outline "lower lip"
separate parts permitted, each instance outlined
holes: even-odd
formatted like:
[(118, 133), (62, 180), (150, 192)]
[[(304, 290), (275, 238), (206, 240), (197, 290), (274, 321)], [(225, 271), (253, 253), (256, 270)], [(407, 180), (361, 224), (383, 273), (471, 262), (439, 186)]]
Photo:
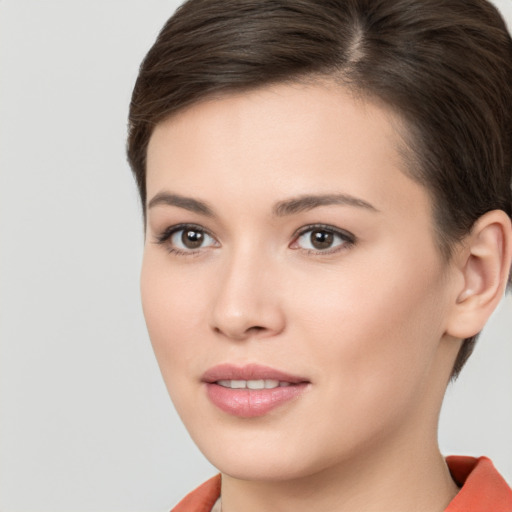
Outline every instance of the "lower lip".
[(271, 389), (263, 389), (259, 390), (249, 389), (233, 389), (221, 386), (214, 383), (206, 383), (207, 394), (212, 403), (225, 412), (232, 415), (244, 418), (252, 418), (264, 415), (276, 408), (299, 397), (305, 390), (308, 384), (304, 383), (295, 384), (283, 387), (278, 387)]

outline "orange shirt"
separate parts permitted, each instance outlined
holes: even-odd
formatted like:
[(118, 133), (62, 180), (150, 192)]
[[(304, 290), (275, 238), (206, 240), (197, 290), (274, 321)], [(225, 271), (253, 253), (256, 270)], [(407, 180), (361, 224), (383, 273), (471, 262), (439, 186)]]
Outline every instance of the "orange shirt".
[[(477, 458), (460, 456), (448, 456), (446, 460), (452, 476), (461, 489), (445, 510), (445, 512), (512, 512), (512, 490), (494, 467), (491, 461), (486, 457)], [(209, 512), (220, 495), (221, 487), (221, 476), (217, 475), (203, 484), (183, 499), (171, 512)]]
[(446, 460), (453, 478), (458, 485), (463, 487), (445, 510), (445, 512), (512, 512), (512, 490), (487, 457), (478, 458), (459, 456), (448, 456)]
[(219, 474), (204, 483), (185, 497), (178, 505), (171, 510), (171, 512), (210, 512), (214, 504), (220, 496), (221, 486), (221, 475)]

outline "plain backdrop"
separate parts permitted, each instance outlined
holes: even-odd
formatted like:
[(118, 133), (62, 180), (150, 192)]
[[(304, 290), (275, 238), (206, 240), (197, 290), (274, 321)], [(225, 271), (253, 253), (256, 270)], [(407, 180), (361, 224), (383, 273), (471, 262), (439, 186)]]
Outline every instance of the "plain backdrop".
[[(215, 472), (193, 445), (172, 407), (153, 356), (141, 312), (138, 284), (143, 239), (138, 196), (124, 155), (128, 103), (140, 61), (178, 2), (169, 0), (0, 0), (0, 312), (0, 512), (166, 511), (186, 493)], [(439, 429), (443, 452), (490, 456), (507, 479), (512, 483), (512, 300), (508, 296), (490, 322), (461, 378), (448, 392)], [(496, 2), (512, 24), (512, 0)]]

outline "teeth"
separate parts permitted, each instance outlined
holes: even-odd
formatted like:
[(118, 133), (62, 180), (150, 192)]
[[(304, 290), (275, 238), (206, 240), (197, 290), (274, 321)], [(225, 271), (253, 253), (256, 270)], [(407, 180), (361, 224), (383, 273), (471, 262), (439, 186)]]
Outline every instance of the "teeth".
[(265, 387), (265, 381), (263, 380), (248, 380), (247, 383), (247, 388), (252, 389), (264, 389)]
[(280, 382), (277, 380), (269, 379), (261, 380), (220, 380), (216, 383), (221, 386), (233, 389), (251, 389), (255, 390), (268, 389), (273, 389), (279, 387), (289, 386), (291, 384), (287, 382)]

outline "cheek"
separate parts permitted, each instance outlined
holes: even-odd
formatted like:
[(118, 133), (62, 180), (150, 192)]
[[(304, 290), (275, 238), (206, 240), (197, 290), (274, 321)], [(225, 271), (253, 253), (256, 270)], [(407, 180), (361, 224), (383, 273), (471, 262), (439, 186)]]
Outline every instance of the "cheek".
[(148, 252), (144, 256), (141, 275), (141, 297), (143, 310), (149, 335), (159, 364), (166, 380), (169, 376), (176, 375), (174, 370), (186, 368), (185, 362), (197, 354), (194, 345), (194, 340), (199, 340), (201, 331), (204, 327), (204, 315), (201, 309), (201, 291), (198, 287), (198, 283), (190, 279), (181, 273), (173, 272), (173, 268), (165, 260), (167, 255), (153, 254)]
[(306, 281), (297, 279), (293, 293), (296, 310), (295, 316), (298, 320), (297, 335), (309, 341), (307, 357), (317, 361), (325, 369), (320, 378), (325, 379), (332, 377), (334, 385), (356, 390), (359, 396), (376, 397), (375, 403), (386, 393), (404, 393), (425, 378), (435, 354), (437, 344), (443, 333), (443, 308), (441, 271), (434, 260), (425, 262), (422, 272), (418, 272), (410, 257), (400, 262), (398, 256), (394, 258), (395, 266), (388, 266), (384, 258), (372, 266), (364, 262), (359, 269), (353, 265), (347, 273), (341, 268), (332, 271), (327, 279), (313, 279), (311, 273)]
[(204, 293), (198, 286), (198, 281), (188, 272), (176, 271), (164, 254), (147, 251), (144, 256), (141, 275), (141, 299), (148, 332), (159, 367), (168, 392), (180, 417), (187, 426), (196, 422), (190, 420), (196, 413), (197, 396), (195, 396), (196, 388), (193, 384), (200, 376), (204, 365), (205, 349), (200, 343), (206, 339), (205, 324), (205, 314), (202, 308)]
[(301, 361), (309, 361), (316, 384), (322, 391), (315, 406), (316, 414), (311, 414), (303, 420), (313, 432), (318, 427), (316, 423), (318, 417), (329, 417), (318, 437), (332, 440), (325, 444), (325, 458), (338, 457), (340, 451), (365, 449), (391, 436), (413, 418), (423, 415), (429, 405), (430, 372), (436, 356), (436, 347), (442, 332), (442, 302), (439, 295), (441, 289), (436, 272), (419, 276), (412, 266), (396, 265), (400, 270), (394, 276), (380, 268), (371, 274), (365, 265), (366, 274), (358, 274), (353, 267), (350, 277), (341, 271), (325, 280), (314, 279), (310, 272), (307, 281), (296, 279), (293, 299), (295, 324), (290, 326), (293, 330), (291, 337), (299, 340)]

